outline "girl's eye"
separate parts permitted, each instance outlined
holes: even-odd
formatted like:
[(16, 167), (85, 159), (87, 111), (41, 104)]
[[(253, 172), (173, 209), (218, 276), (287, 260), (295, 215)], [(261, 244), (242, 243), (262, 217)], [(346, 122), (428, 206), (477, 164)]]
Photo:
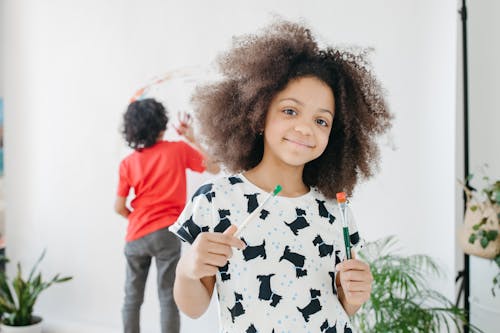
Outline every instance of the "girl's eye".
[(328, 127), (328, 122), (323, 119), (317, 119), (316, 122), (318, 124), (321, 126)]
[(295, 110), (291, 109), (284, 109), (283, 112), (284, 113), (287, 115), (295, 115), (298, 113)]

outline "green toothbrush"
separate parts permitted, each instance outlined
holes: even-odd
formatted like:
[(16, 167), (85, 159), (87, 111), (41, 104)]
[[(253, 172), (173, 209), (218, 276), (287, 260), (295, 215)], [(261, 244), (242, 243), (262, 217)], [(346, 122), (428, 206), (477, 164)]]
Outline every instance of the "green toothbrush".
[(248, 223), (262, 210), (264, 206), (271, 198), (276, 196), (282, 189), (281, 185), (277, 185), (273, 191), (269, 193), (269, 194), (263, 202), (245, 219), (239, 226), (237, 231), (235, 232), (234, 237), (239, 237), (244, 229), (245, 229)]

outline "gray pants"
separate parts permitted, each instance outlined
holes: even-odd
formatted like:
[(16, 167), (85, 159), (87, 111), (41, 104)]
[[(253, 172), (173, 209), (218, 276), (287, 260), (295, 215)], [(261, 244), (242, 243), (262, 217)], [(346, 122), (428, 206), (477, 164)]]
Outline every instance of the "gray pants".
[(180, 257), (180, 240), (166, 228), (164, 228), (136, 240), (126, 243), (124, 251), (127, 263), (125, 289), (125, 298), (122, 313), (124, 329), (124, 333), (140, 333), (140, 309), (143, 302), (145, 286), (152, 258), (155, 259), (157, 270), (157, 280), (161, 319), (161, 333), (179, 333), (180, 321), (178, 309), (173, 298), (173, 287), (175, 276), (175, 271), (177, 263)]

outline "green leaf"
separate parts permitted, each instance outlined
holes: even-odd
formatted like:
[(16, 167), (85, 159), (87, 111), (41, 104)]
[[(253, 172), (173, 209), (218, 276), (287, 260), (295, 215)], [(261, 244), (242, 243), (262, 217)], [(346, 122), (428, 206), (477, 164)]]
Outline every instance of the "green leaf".
[(29, 275), (28, 280), (29, 281), (31, 281), (32, 277), (34, 274), (38, 266), (43, 259), (46, 253), (46, 249), (45, 248), (42, 252), (41, 256), (38, 259), (34, 265)]
[(483, 249), (485, 249), (488, 245), (489, 241), (487, 237), (483, 237), (480, 239), (480, 243)]
[(470, 210), (473, 212), (475, 212), (478, 208), (478, 206), (476, 205), (472, 205), (474, 206), (470, 206)]
[(496, 239), (498, 235), (498, 231), (496, 230), (488, 230), (487, 235), (488, 236), (486, 236), (489, 241), (494, 241)]
[(498, 206), (499, 204), (500, 206), (500, 188), (496, 188), (494, 191), (494, 200)]
[(474, 243), (476, 239), (476, 234), (471, 234), (468, 241), (469, 241), (470, 244), (474, 244)]
[(58, 278), (55, 282), (54, 280), (55, 283), (60, 283), (68, 281), (73, 279), (73, 277), (64, 277), (59, 279)]

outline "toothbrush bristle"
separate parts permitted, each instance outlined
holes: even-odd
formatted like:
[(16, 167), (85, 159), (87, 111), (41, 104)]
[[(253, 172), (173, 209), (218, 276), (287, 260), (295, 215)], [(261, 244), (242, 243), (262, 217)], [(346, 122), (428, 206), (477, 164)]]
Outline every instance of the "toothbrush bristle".
[(341, 203), (345, 203), (346, 201), (346, 196), (345, 192), (339, 192), (335, 194), (337, 195), (336, 196), (337, 202)]

